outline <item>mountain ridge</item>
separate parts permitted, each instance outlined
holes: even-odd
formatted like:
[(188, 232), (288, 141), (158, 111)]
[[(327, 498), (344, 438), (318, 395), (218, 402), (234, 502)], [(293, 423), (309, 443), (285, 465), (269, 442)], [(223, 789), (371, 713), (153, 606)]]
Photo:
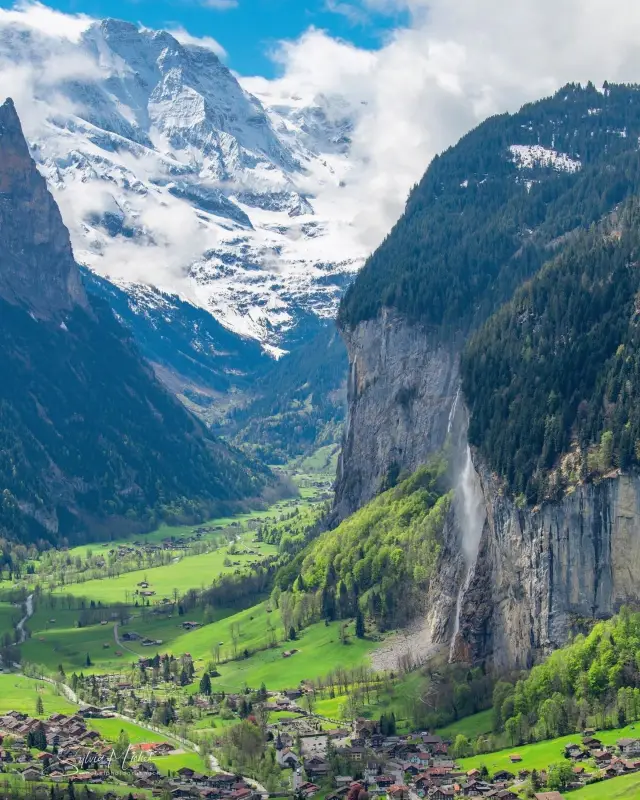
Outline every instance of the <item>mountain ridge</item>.
[[(0, 478), (3, 488), (0, 504), (0, 529), (7, 536), (25, 541), (96, 537), (117, 529), (145, 529), (163, 518), (196, 519), (249, 497), (257, 497), (271, 477), (269, 472), (217, 440), (161, 386), (108, 306), (84, 293), (66, 229), (54, 201), (28, 152), (14, 104), (8, 100), (0, 109), (0, 317), (0, 371), (11, 378), (0, 385)], [(19, 253), (22, 270), (16, 274), (16, 260), (4, 256)]]

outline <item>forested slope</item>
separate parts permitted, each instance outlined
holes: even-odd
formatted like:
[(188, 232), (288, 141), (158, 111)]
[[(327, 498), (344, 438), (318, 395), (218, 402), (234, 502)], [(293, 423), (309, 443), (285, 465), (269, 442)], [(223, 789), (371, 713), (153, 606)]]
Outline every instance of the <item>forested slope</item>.
[[(504, 477), (513, 491), (532, 503), (560, 493), (576, 480), (639, 464), (640, 455), (640, 319), (638, 266), (640, 255), (640, 203), (635, 199), (627, 203), (615, 216), (578, 237), (565, 251), (515, 294), (514, 299), (495, 314), (469, 342), (462, 360), (463, 389), (471, 412), (469, 439), (478, 446), (494, 470)], [(573, 453), (560, 464), (561, 455)]]
[(407, 622), (419, 612), (437, 561), (445, 518), (451, 502), (446, 479), (447, 464), (444, 459), (436, 458), (411, 476), (382, 494), (332, 530), (322, 534), (278, 574), (276, 581), (278, 595), (282, 592), (292, 592), (294, 604), (304, 596), (310, 599), (317, 617), (332, 620), (366, 614), (382, 629), (393, 627)]
[(340, 310), (340, 324), (349, 327), (376, 316), (383, 307), (393, 308), (412, 321), (419, 321), (447, 333), (464, 331), (484, 321), (502, 303), (508, 300), (521, 282), (534, 274), (550, 258), (550, 245), (561, 246), (561, 237), (581, 226), (586, 228), (640, 188), (640, 161), (637, 144), (640, 133), (640, 89), (636, 86), (608, 85), (601, 91), (591, 86), (568, 85), (552, 97), (525, 106), (516, 114), (493, 117), (468, 134), (454, 147), (434, 159), (420, 183), (411, 192), (404, 215), (370, 259), (347, 292)]

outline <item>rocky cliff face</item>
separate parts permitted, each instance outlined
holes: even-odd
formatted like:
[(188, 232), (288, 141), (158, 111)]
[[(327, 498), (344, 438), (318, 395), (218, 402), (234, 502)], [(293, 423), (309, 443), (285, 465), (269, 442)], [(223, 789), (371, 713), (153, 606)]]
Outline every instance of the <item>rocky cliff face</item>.
[(527, 668), (538, 657), (565, 643), (569, 635), (582, 619), (605, 618), (615, 614), (623, 604), (637, 604), (640, 584), (640, 540), (637, 535), (640, 522), (640, 477), (625, 476), (579, 487), (560, 502), (546, 505), (538, 510), (518, 509), (511, 500), (503, 495), (495, 479), (479, 461), (478, 470), (486, 503), (487, 515), (475, 571), (462, 605), (460, 622), (461, 644), (473, 659), (488, 659), (498, 668)]
[(34, 315), (44, 318), (51, 318), (78, 305), (87, 307), (87, 300), (73, 256), (68, 232), (64, 225), (58, 208), (47, 188), (44, 178), (38, 173), (31, 158), (13, 102), (9, 98), (0, 108), (0, 239), (3, 245), (0, 275), (0, 296), (11, 303), (28, 307)]
[(458, 390), (458, 352), (455, 346), (439, 343), (421, 328), (409, 325), (393, 314), (384, 313), (380, 318), (359, 324), (353, 331), (343, 331), (349, 355), (348, 403), (349, 409), (336, 485), (336, 515), (340, 520), (354, 512), (378, 493), (390, 477), (396, 477), (401, 470), (413, 471), (445, 443), (450, 415)]
[[(623, 476), (580, 487), (561, 501), (538, 508), (518, 508), (476, 453), (472, 454), (475, 467), (465, 477), (466, 413), (463, 399), (456, 403), (458, 380), (456, 349), (437, 345), (425, 332), (390, 315), (361, 325), (345, 336), (350, 356), (349, 415), (338, 477), (336, 511), (340, 519), (365, 503), (378, 491), (390, 470), (412, 470), (443, 446), (450, 432), (457, 497), (445, 528), (438, 573), (430, 588), (426, 616), (406, 637), (406, 649), (419, 659), (449, 647), (452, 659), (488, 662), (499, 670), (527, 668), (544, 655), (563, 644), (584, 619), (611, 617), (626, 603), (637, 603), (640, 591), (640, 477)], [(465, 495), (478, 491), (483, 508), (467, 513)], [(469, 547), (469, 534), (480, 513), (481, 538)]]

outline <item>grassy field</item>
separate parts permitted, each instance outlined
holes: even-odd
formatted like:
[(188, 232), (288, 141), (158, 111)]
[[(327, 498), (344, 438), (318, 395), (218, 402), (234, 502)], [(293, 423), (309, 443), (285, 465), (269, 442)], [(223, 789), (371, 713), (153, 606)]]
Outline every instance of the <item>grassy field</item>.
[(578, 790), (564, 795), (570, 800), (638, 800), (640, 797), (640, 774), (636, 773), (608, 780), (595, 783)]
[(53, 713), (74, 713), (77, 707), (55, 692), (55, 687), (49, 683), (33, 680), (20, 675), (10, 674), (0, 674), (0, 713), (4, 714), (12, 710), (36, 716), (36, 704), (38, 696), (42, 699), (44, 712), (42, 716), (46, 718)]
[(461, 734), (470, 739), (492, 732), (492, 710), (487, 710), (457, 721), (443, 728), (437, 730), (437, 733), (444, 738), (454, 740), (457, 735)]
[(112, 742), (116, 742), (119, 736), (121, 731), (125, 731), (132, 745), (144, 743), (157, 743), (167, 741), (167, 737), (157, 733), (148, 730), (126, 720), (116, 718), (111, 719), (92, 719), (87, 722), (88, 727), (99, 732), (106, 741)]
[[(378, 645), (374, 642), (356, 639), (351, 625), (348, 645), (343, 644), (339, 639), (340, 626), (337, 622), (327, 626), (323, 623), (313, 625), (301, 632), (298, 640), (255, 654), (249, 658), (220, 665), (218, 669), (221, 675), (213, 680), (214, 688), (229, 691), (239, 690), (245, 687), (258, 688), (264, 682), (270, 690), (294, 688), (303, 680), (327, 675), (338, 667), (350, 668), (367, 661), (368, 654)], [(230, 618), (222, 623), (215, 623), (211, 628), (226, 624), (225, 640), (228, 640)], [(283, 658), (282, 652), (294, 648), (300, 651), (289, 658)]]
[[(149, 582), (149, 590), (155, 592), (152, 602), (166, 597), (171, 598), (176, 587), (182, 595), (189, 589), (198, 589), (208, 587), (216, 576), (242, 568), (266, 556), (277, 554), (277, 548), (263, 543), (252, 543), (254, 534), (250, 531), (243, 534), (237, 544), (238, 549), (251, 549), (260, 555), (230, 555), (226, 547), (201, 555), (186, 556), (169, 565), (133, 571), (108, 580), (93, 580), (63, 587), (57, 590), (57, 594), (72, 595), (108, 605), (119, 603), (133, 605), (136, 600), (142, 603), (142, 598), (134, 594), (138, 589), (137, 584), (144, 581)], [(231, 566), (224, 566), (225, 558), (232, 562)]]
[(14, 626), (21, 616), (20, 609), (19, 609), (8, 603), (0, 602), (0, 640), (7, 634), (13, 635)]
[[(77, 625), (79, 615), (77, 611), (58, 609), (53, 611), (49, 609), (36, 612), (29, 622), (31, 637), (20, 647), (23, 661), (43, 666), (49, 672), (56, 672), (59, 664), (69, 673), (82, 670), (86, 672), (117, 672), (127, 669), (135, 657), (124, 650), (122, 656), (115, 655), (118, 650), (113, 635), (113, 620), (104, 626), (99, 624), (80, 628)], [(93, 666), (87, 667), (87, 654)]]
[[(551, 763), (562, 760), (564, 747), (570, 743), (580, 743), (581, 735), (575, 733), (570, 735), (546, 741), (523, 746), (516, 746), (492, 753), (472, 757), (460, 760), (461, 766), (466, 770), (477, 768), (484, 764), (491, 774), (498, 770), (505, 769), (515, 772), (520, 769), (537, 770), (545, 769)], [(598, 732), (594, 735), (606, 745), (614, 745), (617, 740), (625, 737), (638, 738), (638, 726), (630, 725), (623, 728)], [(510, 754), (517, 754), (522, 757), (522, 761), (515, 765), (510, 762)]]

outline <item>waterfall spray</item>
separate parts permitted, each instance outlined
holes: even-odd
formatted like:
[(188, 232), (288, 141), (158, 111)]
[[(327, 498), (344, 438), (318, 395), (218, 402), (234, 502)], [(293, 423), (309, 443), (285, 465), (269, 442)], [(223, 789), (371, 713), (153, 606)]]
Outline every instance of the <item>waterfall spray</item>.
[(472, 578), (477, 560), (482, 532), (486, 516), (483, 496), (479, 480), (472, 461), (470, 447), (467, 445), (464, 465), (457, 482), (455, 494), (455, 511), (458, 526), (462, 533), (462, 549), (465, 565), (465, 577), (459, 589), (456, 607), (456, 612), (453, 635), (450, 643), (449, 662), (453, 661), (456, 642), (460, 627), (460, 619), (462, 604)]
[(460, 392), (460, 387), (459, 385), (449, 414), (448, 420), (447, 431), (447, 435), (451, 434), (456, 413)]

